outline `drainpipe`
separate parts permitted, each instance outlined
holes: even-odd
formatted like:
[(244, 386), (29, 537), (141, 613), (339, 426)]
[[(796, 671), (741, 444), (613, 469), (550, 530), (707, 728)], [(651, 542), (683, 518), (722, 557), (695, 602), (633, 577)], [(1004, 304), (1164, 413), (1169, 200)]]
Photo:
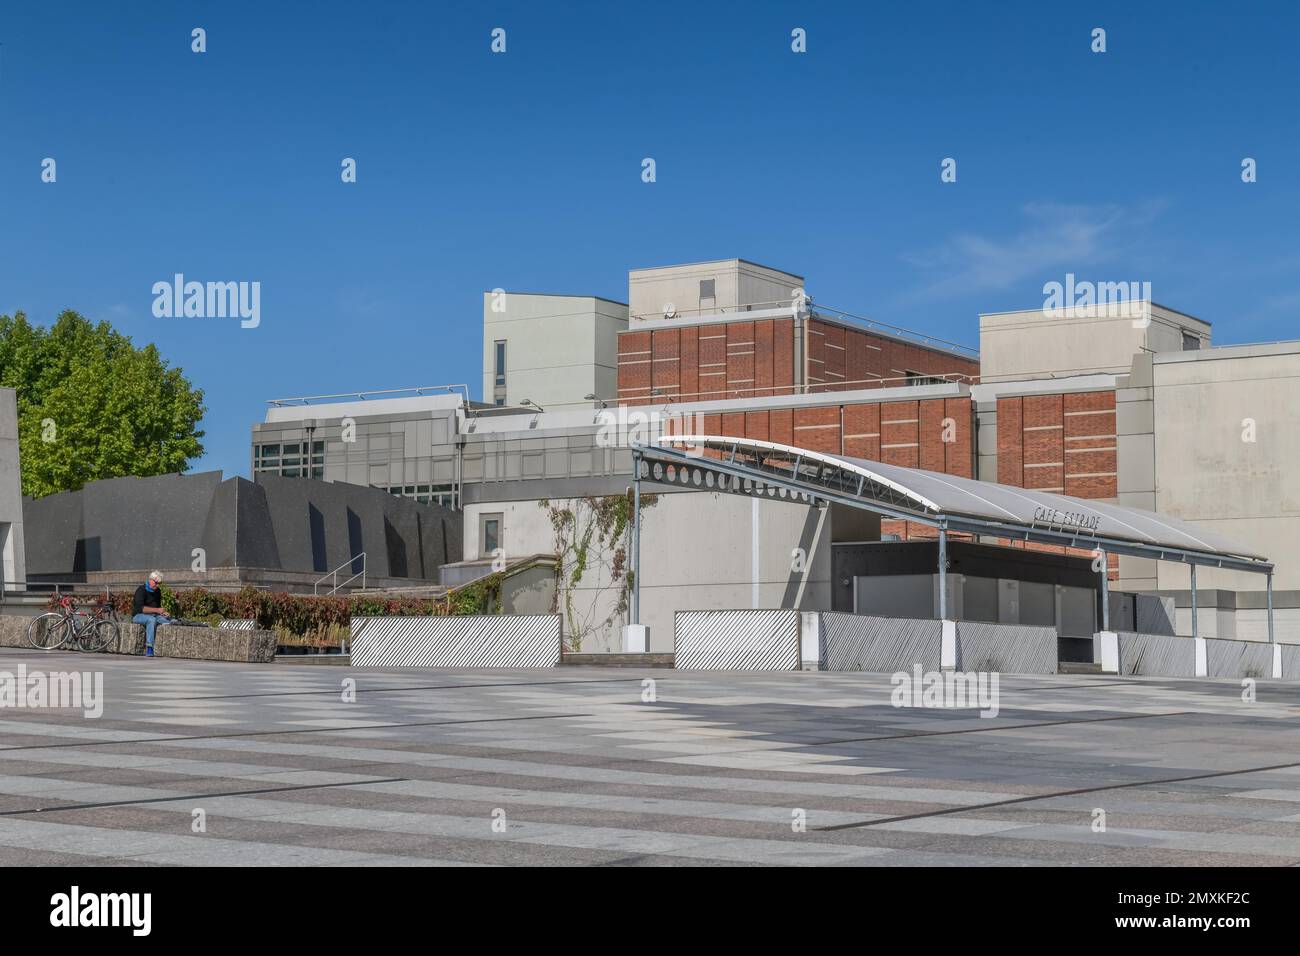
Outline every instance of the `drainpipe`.
[(632, 544), (631, 565), (633, 577), (630, 599), (630, 625), (640, 625), (639, 615), (640, 607), (639, 595), (640, 587), (640, 547), (641, 513), (640, 503), (641, 493), (641, 459), (639, 455), (634, 455), (633, 510), (633, 519), (631, 523)]

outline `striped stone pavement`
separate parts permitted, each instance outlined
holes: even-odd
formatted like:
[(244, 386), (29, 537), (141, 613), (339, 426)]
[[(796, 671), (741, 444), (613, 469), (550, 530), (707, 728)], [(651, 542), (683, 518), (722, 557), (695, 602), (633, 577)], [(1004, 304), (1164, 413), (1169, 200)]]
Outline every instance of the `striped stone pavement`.
[[(1286, 865), (1300, 862), (1300, 686), (1259, 682), (1256, 701), (1244, 702), (1239, 682), (1081, 676), (1001, 676), (999, 716), (985, 719), (972, 710), (894, 708), (888, 674), (747, 674), (589, 668), (524, 670), (370, 669), (330, 666), (244, 665), (3, 650), (0, 670), (88, 668), (102, 671), (106, 703), (99, 720), (72, 710), (0, 708), (0, 864), (231, 865), (1006, 865)], [(642, 699), (652, 678), (654, 701)]]

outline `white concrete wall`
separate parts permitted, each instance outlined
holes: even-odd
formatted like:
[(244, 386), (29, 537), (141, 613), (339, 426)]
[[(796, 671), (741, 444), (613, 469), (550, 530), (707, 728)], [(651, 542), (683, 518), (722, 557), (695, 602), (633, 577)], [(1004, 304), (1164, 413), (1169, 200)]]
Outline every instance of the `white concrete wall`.
[(14, 582), (25, 581), (25, 543), (23, 525), (21, 483), (16, 392), (10, 388), (0, 388), (0, 561), (2, 561), (5, 589), (14, 589)]
[[(1193, 353), (1158, 354), (1154, 358), (1155, 510), (1200, 524), (1269, 556), (1276, 564), (1275, 590), (1300, 590), (1300, 563), (1295, 542), (1300, 541), (1300, 354), (1300, 342), (1263, 346), (1240, 346)], [(1266, 583), (1261, 575), (1204, 568), (1198, 570), (1198, 587), (1261, 591)], [(1163, 562), (1158, 567), (1158, 586), (1161, 591), (1187, 589), (1190, 585), (1187, 568)], [(1248, 419), (1254, 422), (1254, 441), (1243, 441)]]
[[(507, 292), (499, 298), (491, 292), (483, 293), (483, 401), (493, 403), (495, 341), (506, 340), (506, 405), (516, 405), (528, 398), (546, 408), (593, 407), (583, 396), (593, 393), (611, 401), (617, 395), (617, 332), (627, 327), (627, 306), (591, 296), (545, 295)], [(494, 311), (494, 304), (499, 304), (505, 311)]]
[(981, 382), (988, 383), (1099, 373), (1127, 373), (1135, 356), (1145, 348), (1157, 351), (1181, 351), (1184, 330), (1200, 339), (1202, 349), (1210, 346), (1210, 324), (1152, 303), (1141, 302), (1122, 309), (1118, 315), (1106, 309), (1065, 309), (1053, 315), (1042, 308), (980, 315), (980, 344)]
[[(794, 549), (802, 547), (808, 556), (806, 582), (798, 607), (805, 610), (829, 610), (831, 598), (830, 565), (831, 520), (827, 514), (819, 536), (816, 531), (820, 510), (801, 504), (753, 499), (711, 492), (674, 492), (659, 495), (656, 504), (643, 510), (641, 622), (651, 628), (651, 651), (672, 651), (675, 611), (794, 607), (802, 574), (792, 570)], [(555, 534), (547, 511), (534, 500), (469, 505), (465, 515), (465, 557), (477, 557), (480, 514), (503, 513), (504, 545), (508, 555), (556, 552)], [(616, 605), (620, 588), (611, 585), (607, 561), (594, 561), (573, 596), (579, 618), (597, 624), (604, 621)], [(583, 652), (620, 651), (622, 618), (583, 640)]]

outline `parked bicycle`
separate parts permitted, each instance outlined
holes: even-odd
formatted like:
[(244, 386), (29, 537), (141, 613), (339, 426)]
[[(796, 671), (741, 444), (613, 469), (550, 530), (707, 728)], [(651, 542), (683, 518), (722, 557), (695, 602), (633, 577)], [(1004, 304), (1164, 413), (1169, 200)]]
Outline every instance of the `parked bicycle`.
[(116, 613), (109, 599), (97, 604), (93, 612), (77, 608), (71, 596), (64, 596), (59, 601), (59, 610), (45, 613), (35, 618), (28, 624), (27, 635), (29, 643), (37, 649), (53, 650), (66, 645), (85, 652), (102, 652), (117, 640), (120, 634)]

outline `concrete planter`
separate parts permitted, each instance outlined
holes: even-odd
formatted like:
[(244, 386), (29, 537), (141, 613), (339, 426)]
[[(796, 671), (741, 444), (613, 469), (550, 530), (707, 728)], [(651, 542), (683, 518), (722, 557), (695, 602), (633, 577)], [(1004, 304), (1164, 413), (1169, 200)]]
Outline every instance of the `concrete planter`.
[(204, 627), (171, 626), (158, 627), (155, 632), (155, 655), (164, 657), (227, 661), (268, 663), (274, 660), (277, 642), (273, 632), (263, 630), (245, 631), (227, 630)]
[[(268, 663), (274, 660), (277, 641), (273, 632), (263, 630), (241, 631), (168, 625), (158, 627), (155, 632), (155, 655), (166, 657), (254, 663)], [(0, 647), (14, 647), (35, 651), (27, 641), (27, 628), (32, 618), (18, 615), (0, 615)], [(145, 630), (143, 626), (128, 622), (119, 624), (119, 639), (106, 649), (106, 653), (142, 656), (145, 650)]]

